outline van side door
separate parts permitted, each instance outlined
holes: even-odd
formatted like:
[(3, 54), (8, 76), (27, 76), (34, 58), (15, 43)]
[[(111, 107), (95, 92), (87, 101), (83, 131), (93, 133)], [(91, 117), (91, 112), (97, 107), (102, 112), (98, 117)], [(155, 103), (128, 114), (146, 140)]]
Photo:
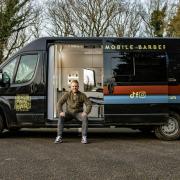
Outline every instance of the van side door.
[[(104, 109), (105, 117), (105, 122), (110, 124), (129, 125), (139, 125), (137, 124), (146, 125), (152, 125), (161, 124), (167, 121), (168, 114), (168, 93), (167, 70), (167, 54), (164, 50), (160, 49), (150, 49), (149, 47), (158, 42), (147, 42), (142, 40), (138, 40), (134, 42), (118, 40), (108, 40), (104, 47), (104, 93), (105, 111)], [(147, 48), (140, 49), (142, 46)]]

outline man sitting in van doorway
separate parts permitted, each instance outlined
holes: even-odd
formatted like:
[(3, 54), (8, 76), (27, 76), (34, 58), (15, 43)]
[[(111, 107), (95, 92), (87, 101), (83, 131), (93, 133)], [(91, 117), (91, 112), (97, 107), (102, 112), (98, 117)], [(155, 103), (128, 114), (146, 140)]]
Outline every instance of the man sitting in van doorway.
[[(64, 121), (70, 119), (76, 119), (80, 121), (82, 121), (82, 138), (81, 143), (86, 144), (87, 142), (87, 138), (88, 120), (88, 114), (90, 113), (92, 106), (91, 102), (84, 93), (80, 92), (79, 89), (79, 84), (77, 80), (73, 80), (71, 83), (71, 91), (64, 94), (59, 100), (57, 104), (57, 111), (60, 117), (59, 118), (57, 128), (57, 136), (55, 142), (56, 143), (62, 143), (62, 136), (64, 124)], [(63, 112), (63, 111), (62, 107), (65, 102), (66, 104), (66, 112)], [(86, 110), (83, 109), (83, 104), (87, 105), (86, 106)]]

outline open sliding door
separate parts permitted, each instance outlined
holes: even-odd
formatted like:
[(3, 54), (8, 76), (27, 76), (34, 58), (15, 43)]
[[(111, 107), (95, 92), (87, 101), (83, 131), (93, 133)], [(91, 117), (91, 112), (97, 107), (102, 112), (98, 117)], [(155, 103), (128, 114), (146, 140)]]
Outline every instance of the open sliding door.
[[(49, 82), (48, 89), (48, 119), (52, 120), (57, 118), (58, 116), (56, 111), (56, 107), (58, 99), (62, 97), (62, 95), (68, 91), (70, 91), (70, 87), (71, 81), (75, 79), (79, 81), (79, 90), (85, 93), (90, 100), (91, 100), (93, 105), (91, 113), (89, 115), (89, 124), (97, 122), (103, 120), (104, 113), (103, 102), (103, 53), (102, 44), (90, 43), (85, 42), (69, 43), (59, 43), (54, 46), (51, 46), (49, 50), (49, 63), (48, 84)], [(66, 105), (62, 108), (66, 111)]]

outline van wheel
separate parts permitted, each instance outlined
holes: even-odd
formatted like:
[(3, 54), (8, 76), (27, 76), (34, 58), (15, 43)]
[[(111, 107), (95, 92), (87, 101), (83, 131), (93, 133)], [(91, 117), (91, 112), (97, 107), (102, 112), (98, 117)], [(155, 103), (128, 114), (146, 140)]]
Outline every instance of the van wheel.
[(1, 134), (4, 128), (3, 119), (1, 115), (0, 116), (0, 132)]
[(180, 138), (180, 115), (176, 113), (172, 112), (171, 112), (167, 122), (167, 124), (163, 125), (160, 126), (155, 128), (155, 134), (159, 139), (164, 140), (175, 140), (179, 138)]

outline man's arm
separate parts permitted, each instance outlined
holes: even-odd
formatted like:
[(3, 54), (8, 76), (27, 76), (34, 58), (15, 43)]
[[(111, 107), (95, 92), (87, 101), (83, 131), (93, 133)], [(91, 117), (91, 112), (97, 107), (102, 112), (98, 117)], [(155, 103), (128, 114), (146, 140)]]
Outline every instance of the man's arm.
[(67, 101), (68, 97), (68, 93), (65, 93), (59, 100), (57, 104), (57, 108), (58, 116), (62, 111), (63, 113), (63, 111), (62, 107), (65, 102)]

